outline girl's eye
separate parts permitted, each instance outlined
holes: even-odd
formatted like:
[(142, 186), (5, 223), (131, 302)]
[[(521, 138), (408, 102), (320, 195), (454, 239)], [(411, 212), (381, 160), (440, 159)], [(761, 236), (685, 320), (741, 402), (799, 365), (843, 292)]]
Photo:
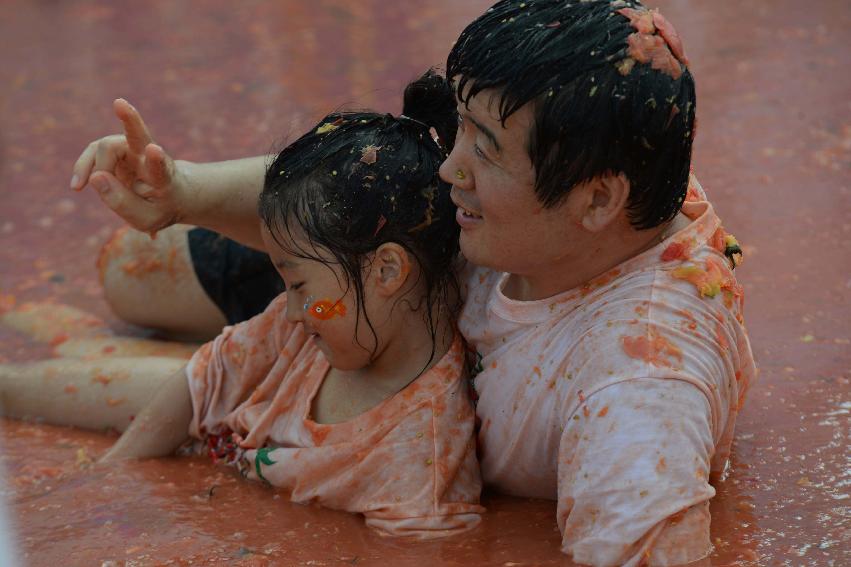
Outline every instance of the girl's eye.
[(296, 282), (298, 283), (294, 283), (290, 284), (289, 289), (295, 291), (296, 291), (303, 287), (304, 283), (305, 282)]
[(457, 123), (458, 129), (463, 130), (464, 128), (464, 121), (461, 115), (457, 115)]

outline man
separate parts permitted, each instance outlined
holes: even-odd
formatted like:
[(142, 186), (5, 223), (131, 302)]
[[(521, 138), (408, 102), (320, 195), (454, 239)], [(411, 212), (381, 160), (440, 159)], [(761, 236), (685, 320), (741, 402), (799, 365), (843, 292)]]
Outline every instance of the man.
[[(474, 384), (478, 394), (482, 475), (491, 486), (512, 494), (556, 499), (564, 550), (579, 563), (676, 565), (699, 560), (710, 554), (708, 501), (715, 493), (708, 479), (724, 472), (737, 413), (755, 368), (742, 321), (742, 292), (731, 272), (742, 256), (734, 238), (725, 233), (699, 185), (689, 174), (695, 111), (694, 86), (678, 36), (666, 19), (635, 2), (609, 1), (510, 0), (497, 3), (463, 32), (448, 58), (447, 72), (457, 87), (460, 126), (455, 146), (440, 172), (453, 186), (463, 254), (469, 263), (462, 273), (467, 298), (458, 324), (479, 358)], [(151, 140), (136, 112), (124, 102), (115, 103), (128, 135), (95, 141), (79, 159), (71, 186), (80, 187), (89, 179), (106, 204), (138, 228), (152, 232), (180, 222), (197, 224), (258, 245), (255, 199), (262, 182), (263, 158), (202, 165), (171, 161)]]

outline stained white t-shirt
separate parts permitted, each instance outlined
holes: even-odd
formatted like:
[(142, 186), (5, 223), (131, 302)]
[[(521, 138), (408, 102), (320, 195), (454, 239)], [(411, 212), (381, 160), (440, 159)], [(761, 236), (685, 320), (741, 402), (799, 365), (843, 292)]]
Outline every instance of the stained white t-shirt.
[(557, 524), (563, 536), (563, 550), (579, 563), (598, 565), (636, 564), (643, 560), (653, 565), (671, 565), (694, 561), (710, 554), (708, 501), (716, 492), (709, 482), (710, 473), (720, 474), (727, 463), (736, 417), (755, 368), (742, 316), (742, 290), (732, 274), (732, 260), (724, 253), (730, 241), (696, 181), (692, 180), (683, 213), (692, 220), (691, 225), (652, 248), (580, 287), (541, 301), (512, 301), (501, 293), (509, 274), (468, 265), (463, 274), (467, 297), (458, 326), (479, 357), (479, 372), (473, 381), (478, 395), (477, 414), (482, 423), (478, 437), (483, 480), (500, 491), (521, 496), (557, 499)]
[[(292, 502), (313, 502), (331, 508), (364, 514), (368, 526), (386, 535), (432, 538), (456, 534), (476, 527), (484, 510), (479, 504), (481, 482), (475, 454), (474, 415), (463, 370), (464, 351), (460, 337), (456, 337), (449, 351), (431, 368), (398, 393), (365, 412), (340, 424), (319, 424), (311, 418), (311, 406), (331, 366), (301, 323), (290, 323), (286, 317), (287, 294), (280, 295), (262, 313), (249, 320), (224, 329), (221, 335), (198, 350), (186, 368), (193, 409), (189, 435), (209, 441), (213, 437), (239, 435), (239, 447), (245, 451), (248, 478), (261, 478), (287, 491)], [(266, 454), (258, 458), (259, 448)]]

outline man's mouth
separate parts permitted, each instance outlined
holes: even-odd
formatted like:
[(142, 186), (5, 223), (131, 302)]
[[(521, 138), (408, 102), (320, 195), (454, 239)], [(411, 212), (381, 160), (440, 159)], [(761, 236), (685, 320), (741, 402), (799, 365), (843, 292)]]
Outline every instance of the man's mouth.
[(464, 206), (454, 195), (450, 195), (452, 202), (458, 207), (459, 211), (463, 216), (475, 219), (481, 219), (482, 215), (469, 208)]
[(461, 206), (458, 206), (459, 209), (464, 216), (467, 217), (475, 219), (481, 219), (482, 217), (481, 215), (467, 209)]

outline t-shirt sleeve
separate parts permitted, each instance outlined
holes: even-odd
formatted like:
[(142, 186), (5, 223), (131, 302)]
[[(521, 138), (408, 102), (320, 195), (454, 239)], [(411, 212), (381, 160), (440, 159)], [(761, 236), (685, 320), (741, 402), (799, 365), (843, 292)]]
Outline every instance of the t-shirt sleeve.
[(708, 482), (713, 445), (712, 414), (709, 401), (703, 391), (690, 382), (676, 378), (648, 377), (615, 382), (584, 399), (575, 414), (569, 418), (561, 437), (558, 472), (558, 520), (563, 536), (563, 552), (570, 554), (577, 563), (595, 565), (679, 565), (699, 560), (710, 553), (708, 500), (716, 493)]
[(211, 433), (219, 433), (228, 414), (245, 402), (263, 380), (278, 358), (280, 353), (289, 347), (288, 343), (304, 334), (295, 332), (297, 326), (286, 320), (286, 294), (277, 298), (261, 313), (247, 321), (231, 326), (227, 326), (217, 338), (201, 347), (190, 360), (186, 370), (193, 406), (193, 416), (190, 426), (190, 435), (199, 438)]
[(367, 525), (384, 535), (414, 537), (424, 539), (442, 537), (466, 531), (478, 525), (483, 508), (479, 504), (481, 481), (475, 453), (475, 440), (473, 430), (473, 410), (459, 380), (458, 388), (449, 393), (447, 399), (421, 406), (375, 436), (365, 432), (364, 442), (332, 444), (315, 447), (263, 449), (259, 460), (257, 450), (246, 451), (248, 477), (257, 479), (259, 473), (272, 485), (292, 489), (291, 500), (298, 502), (315, 502), (327, 507), (364, 514)]

